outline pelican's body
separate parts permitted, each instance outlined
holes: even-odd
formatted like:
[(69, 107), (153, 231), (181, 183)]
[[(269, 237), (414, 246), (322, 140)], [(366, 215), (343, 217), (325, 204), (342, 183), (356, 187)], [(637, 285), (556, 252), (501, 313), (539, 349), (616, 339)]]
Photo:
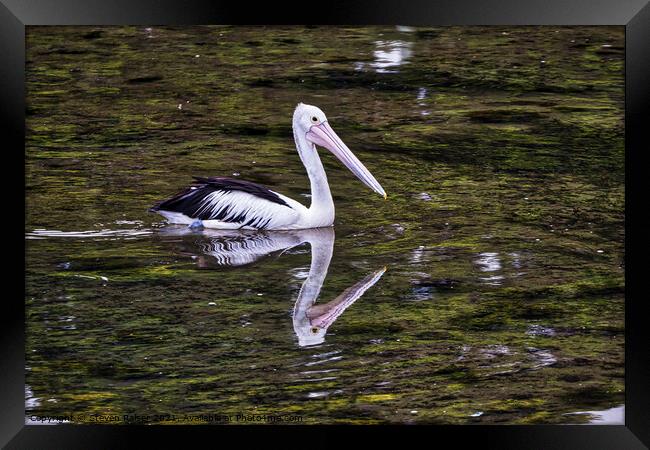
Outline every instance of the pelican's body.
[(323, 165), (316, 149), (316, 145), (326, 148), (336, 155), (351, 171), (373, 190), (386, 197), (384, 190), (372, 175), (339, 138), (329, 125), (324, 114), (318, 107), (300, 103), (294, 112), (293, 121), (293, 133), (298, 152), (310, 179), (312, 203), (309, 208), (292, 199), (258, 184), (242, 180), (222, 177), (195, 177), (196, 182), (192, 186), (169, 199), (159, 203), (151, 209), (164, 216), (169, 222), (218, 229), (258, 229), (283, 230), (317, 228), (332, 226), (335, 214), (333, 200)]

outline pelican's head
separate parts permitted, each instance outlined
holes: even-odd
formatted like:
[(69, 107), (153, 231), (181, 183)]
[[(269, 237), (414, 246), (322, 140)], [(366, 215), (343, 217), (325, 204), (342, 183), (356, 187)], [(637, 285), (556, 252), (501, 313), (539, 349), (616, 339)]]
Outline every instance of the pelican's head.
[(386, 198), (387, 196), (384, 190), (374, 177), (368, 170), (350, 150), (334, 131), (329, 124), (327, 118), (321, 109), (315, 106), (299, 103), (294, 112), (293, 120), (294, 132), (303, 133), (307, 142), (313, 145), (317, 145), (325, 148), (331, 152), (366, 185), (379, 194)]

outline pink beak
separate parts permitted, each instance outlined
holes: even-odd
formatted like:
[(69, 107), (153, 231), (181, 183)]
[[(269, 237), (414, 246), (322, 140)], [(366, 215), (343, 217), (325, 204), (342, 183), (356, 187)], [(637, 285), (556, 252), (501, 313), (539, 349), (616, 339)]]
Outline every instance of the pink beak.
[(325, 148), (332, 152), (337, 158), (363, 182), (374, 191), (386, 198), (387, 196), (382, 187), (368, 170), (342, 141), (329, 125), (327, 121), (323, 121), (320, 125), (312, 125), (306, 135), (307, 140), (314, 144)]

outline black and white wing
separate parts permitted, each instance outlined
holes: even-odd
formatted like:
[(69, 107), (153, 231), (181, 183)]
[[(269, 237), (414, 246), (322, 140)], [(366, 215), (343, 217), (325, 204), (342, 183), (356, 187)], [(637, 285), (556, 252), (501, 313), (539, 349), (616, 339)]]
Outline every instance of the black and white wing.
[(271, 229), (290, 224), (297, 219), (298, 213), (296, 209), (297, 203), (261, 185), (247, 181), (221, 177), (194, 177), (195, 181), (190, 187), (174, 196), (155, 205), (151, 210), (160, 213), (175, 223), (190, 223), (198, 218), (209, 226), (211, 221), (221, 224), (230, 224), (232, 228)]

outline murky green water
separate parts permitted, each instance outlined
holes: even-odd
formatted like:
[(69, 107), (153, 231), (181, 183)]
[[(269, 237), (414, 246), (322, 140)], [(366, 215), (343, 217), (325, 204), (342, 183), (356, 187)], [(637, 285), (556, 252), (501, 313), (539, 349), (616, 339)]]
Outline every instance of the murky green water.
[[(263, 28), (257, 27), (121, 28), (27, 27), (27, 135), (26, 400), (28, 415), (112, 414), (173, 415), (172, 421), (191, 422), (198, 415), (272, 414), (302, 416), (302, 423), (585, 423), (595, 414), (568, 414), (617, 408), (624, 403), (624, 252), (623, 27), (431, 28)], [(147, 208), (190, 183), (192, 175), (241, 176), (308, 204), (309, 183), (291, 138), (291, 113), (299, 100), (322, 107), (338, 134), (370, 169), (388, 193), (388, 202), (370, 191), (329, 154), (323, 156), (337, 210), (334, 230), (323, 234), (277, 233), (229, 236), (168, 226)], [(238, 247), (274, 248), (270, 256), (261, 251), (245, 265)], [(318, 338), (300, 338), (317, 327)]]

